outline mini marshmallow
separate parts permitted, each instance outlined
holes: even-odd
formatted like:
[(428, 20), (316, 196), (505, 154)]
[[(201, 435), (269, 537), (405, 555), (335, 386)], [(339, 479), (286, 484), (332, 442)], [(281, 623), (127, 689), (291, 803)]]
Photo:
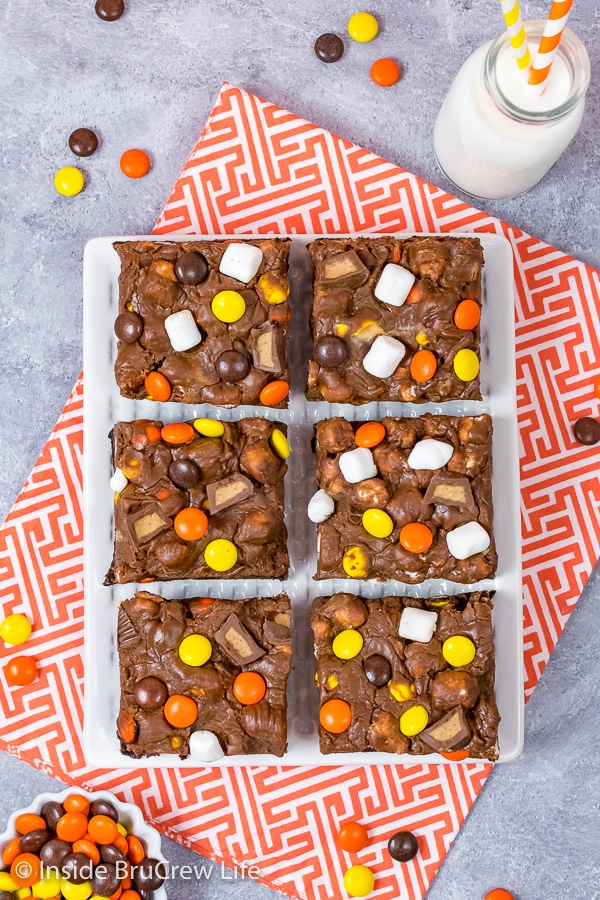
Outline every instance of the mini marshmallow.
[(374, 291), (374, 296), (380, 301), (392, 306), (398, 307), (404, 304), (415, 281), (415, 276), (408, 270), (396, 264), (388, 263), (383, 269)]
[(435, 612), (407, 606), (403, 609), (398, 628), (398, 633), (400, 637), (410, 640), (424, 643), (428, 643), (432, 638), (437, 624), (438, 614)]
[(363, 366), (368, 373), (379, 378), (386, 378), (391, 376), (404, 356), (406, 351), (404, 344), (398, 340), (388, 335), (380, 335), (375, 340), (363, 360)]
[(407, 461), (410, 468), (417, 470), (434, 470), (439, 469), (446, 465), (454, 454), (454, 448), (445, 442), (434, 439), (426, 439), (418, 442), (411, 451)]
[(309, 502), (307, 513), (310, 520), (315, 523), (321, 523), (331, 516), (335, 509), (335, 502), (323, 489), (319, 489), (313, 496)]
[(116, 493), (120, 493), (127, 485), (129, 483), (127, 478), (121, 469), (117, 468), (114, 473), (109, 482), (111, 490)]
[(220, 759), (225, 755), (218, 739), (214, 733), (204, 730), (199, 730), (191, 734), (189, 740), (189, 747), (190, 755), (196, 760), (207, 763), (216, 761)]
[(377, 476), (377, 468), (374, 462), (371, 450), (363, 447), (359, 447), (354, 450), (342, 453), (339, 458), (339, 464), (340, 470), (345, 480), (351, 484), (357, 483), (363, 480)]
[(190, 310), (184, 309), (168, 316), (164, 321), (164, 325), (172, 347), (174, 351), (179, 352), (191, 349), (201, 342), (202, 337)]
[(228, 245), (220, 261), (219, 271), (225, 275), (247, 284), (256, 274), (261, 264), (263, 257), (263, 253), (261, 249), (253, 245), (244, 243), (235, 242)]
[(446, 538), (448, 549), (453, 557), (460, 560), (466, 559), (478, 553), (484, 552), (490, 545), (490, 537), (487, 531), (476, 521), (471, 521), (448, 532)]

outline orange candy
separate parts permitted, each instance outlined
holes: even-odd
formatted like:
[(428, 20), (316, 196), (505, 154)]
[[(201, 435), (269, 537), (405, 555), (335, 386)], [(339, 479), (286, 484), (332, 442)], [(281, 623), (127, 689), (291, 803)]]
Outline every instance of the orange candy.
[(88, 819), (82, 812), (67, 813), (60, 818), (56, 826), (56, 836), (60, 839), (71, 843), (84, 837), (88, 830)]
[(484, 900), (515, 900), (512, 894), (504, 889), (500, 888), (496, 888), (487, 893)]
[(360, 447), (370, 448), (376, 446), (383, 441), (386, 435), (385, 427), (379, 422), (367, 422), (359, 427), (355, 435), (355, 443)]
[(412, 553), (425, 553), (430, 547), (433, 540), (433, 535), (430, 529), (425, 525), (421, 523), (414, 522), (406, 525), (400, 531), (399, 541), (403, 548)]
[(261, 701), (265, 695), (266, 691), (266, 684), (264, 678), (257, 672), (250, 671), (240, 673), (234, 680), (232, 687), (233, 693), (237, 700), (244, 705), (252, 705)]
[(390, 86), (396, 83), (400, 77), (400, 68), (394, 60), (389, 58), (381, 58), (372, 63), (370, 70), (370, 76), (375, 83), (381, 86)]
[(15, 824), (15, 828), (19, 834), (24, 835), (39, 829), (46, 830), (47, 826), (45, 821), (41, 816), (31, 813), (24, 813), (16, 817)]
[(145, 850), (139, 839), (134, 835), (128, 835), (126, 840), (128, 848), (126, 856), (132, 865), (139, 865), (146, 856)]
[(161, 438), (161, 430), (156, 426), (152, 425), (148, 425), (145, 429), (146, 434), (148, 439), (151, 443), (159, 442)]
[(121, 895), (121, 900), (141, 900), (140, 896), (138, 892), (134, 890), (129, 889), (124, 891)]
[(469, 751), (463, 750), (459, 750), (455, 751), (440, 751), (440, 755), (446, 759), (451, 760), (458, 761), (466, 759), (470, 756)]
[(348, 852), (357, 852), (363, 849), (368, 843), (368, 832), (365, 826), (356, 822), (349, 822), (342, 825), (337, 836), (337, 843), (340, 848)]
[(127, 856), (128, 852), (128, 847), (127, 838), (123, 835), (119, 833), (112, 843)]
[(166, 377), (160, 373), (153, 371), (148, 374), (144, 381), (146, 390), (152, 399), (160, 402), (164, 402), (168, 401), (171, 395), (172, 388), (170, 383)]
[(72, 852), (75, 853), (79, 852), (85, 855), (92, 861), (94, 865), (98, 865), (100, 861), (100, 853), (95, 843), (91, 840), (83, 838), (73, 843)]
[(186, 541), (194, 541), (200, 539), (206, 532), (208, 528), (208, 519), (206, 515), (203, 511), (193, 507), (189, 507), (180, 511), (176, 516), (174, 520), (174, 527), (175, 531), (179, 537)]
[(458, 329), (471, 331), (476, 328), (480, 320), (480, 306), (473, 300), (467, 299), (460, 302), (456, 308), (454, 314), (454, 322)]
[(8, 683), (13, 686), (26, 686), (32, 683), (37, 678), (37, 667), (34, 659), (25, 655), (12, 658), (3, 668)]
[(198, 710), (196, 702), (187, 696), (175, 694), (168, 698), (164, 706), (164, 715), (168, 723), (176, 728), (185, 728), (190, 726), (196, 721), (198, 714)]
[(405, 302), (411, 304), (418, 302), (422, 299), (424, 294), (424, 290), (422, 282), (418, 281), (417, 280), (410, 290)]
[(437, 362), (433, 353), (428, 350), (420, 350), (414, 354), (410, 364), (410, 372), (415, 381), (420, 382), (426, 382), (430, 380), (435, 373), (437, 366)]
[(179, 422), (166, 425), (161, 429), (161, 436), (164, 441), (171, 444), (186, 444), (194, 435), (194, 429), (188, 424), (184, 422)]
[(67, 812), (80, 812), (86, 815), (89, 813), (90, 801), (82, 795), (73, 794), (67, 797), (63, 802), (63, 806)]
[(22, 853), (14, 859), (10, 871), (10, 876), (15, 883), (21, 887), (29, 887), (40, 880), (41, 866), (40, 858), (32, 853)]
[(600, 375), (598, 375), (594, 380), (594, 393), (596, 397), (600, 398)]
[(122, 172), (128, 177), (133, 179), (142, 177), (147, 174), (150, 168), (150, 161), (148, 155), (143, 151), (135, 147), (124, 152), (120, 159), (120, 167)]
[(320, 723), (325, 730), (331, 733), (338, 734), (347, 730), (351, 723), (352, 719), (351, 709), (348, 703), (339, 699), (332, 699), (324, 703), (320, 710), (319, 717)]
[(2, 858), (4, 865), (10, 866), (14, 860), (20, 853), (20, 836), (18, 836), (10, 841), (8, 845), (4, 849)]
[(105, 845), (112, 844), (118, 832), (117, 824), (111, 817), (104, 815), (96, 815), (89, 820), (88, 827), (88, 831), (90, 838), (98, 844)]
[(289, 384), (284, 381), (280, 380), (268, 383), (261, 391), (259, 397), (261, 403), (266, 406), (275, 406), (282, 402), (288, 395), (289, 391)]

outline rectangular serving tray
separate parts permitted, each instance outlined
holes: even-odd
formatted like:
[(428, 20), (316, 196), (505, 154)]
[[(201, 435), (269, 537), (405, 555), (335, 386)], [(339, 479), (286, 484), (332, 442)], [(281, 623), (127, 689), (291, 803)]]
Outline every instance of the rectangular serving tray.
[[(84, 568), (85, 612), (84, 753), (88, 764), (104, 768), (199, 767), (196, 760), (164, 755), (135, 760), (121, 754), (116, 731), (120, 689), (116, 631), (118, 603), (134, 594), (137, 584), (103, 586), (113, 553), (113, 495), (108, 484), (113, 471), (108, 434), (116, 421), (153, 417), (168, 422), (205, 416), (232, 421), (252, 415), (286, 422), (292, 452), (286, 482), (286, 510), (291, 566), (286, 582), (267, 579), (157, 582), (139, 586), (167, 598), (201, 596), (235, 599), (276, 595), (283, 590), (291, 597), (293, 613), (293, 669), (288, 685), (288, 751), (283, 758), (265, 755), (223, 757), (216, 765), (291, 765), (456, 764), (436, 754), (417, 756), (369, 752), (321, 755), (318, 744), (318, 692), (314, 685), (315, 663), (309, 619), (312, 598), (340, 591), (356, 592), (367, 599), (391, 594), (424, 597), (484, 589), (495, 590), (493, 621), (496, 652), (496, 696), (501, 718), (499, 733), (499, 762), (514, 760), (522, 750), (524, 705), (519, 472), (515, 361), (513, 259), (509, 242), (499, 234), (455, 234), (480, 238), (484, 252), (481, 352), (482, 401), (454, 401), (438, 404), (371, 403), (361, 406), (305, 402), (304, 392), (311, 343), (308, 323), (312, 296), (311, 262), (305, 246), (320, 235), (291, 235), (290, 275), (292, 315), (289, 347), (291, 386), (289, 410), (247, 406), (227, 410), (206, 404), (196, 405), (129, 400), (120, 396), (113, 373), (116, 348), (113, 325), (118, 312), (119, 259), (111, 244), (115, 241), (194, 241), (192, 235), (104, 237), (91, 239), (85, 247), (83, 281), (84, 333)], [(493, 418), (493, 479), (494, 529), (499, 561), (496, 578), (468, 586), (433, 579), (420, 585), (406, 585), (396, 581), (381, 583), (339, 579), (315, 582), (316, 527), (307, 519), (306, 506), (316, 487), (311, 441), (314, 422), (337, 414), (360, 422), (386, 416), (416, 416), (424, 414), (473, 415), (488, 412)], [(197, 238), (215, 240), (233, 236), (204, 235)], [(265, 235), (238, 235), (242, 238), (261, 238)]]

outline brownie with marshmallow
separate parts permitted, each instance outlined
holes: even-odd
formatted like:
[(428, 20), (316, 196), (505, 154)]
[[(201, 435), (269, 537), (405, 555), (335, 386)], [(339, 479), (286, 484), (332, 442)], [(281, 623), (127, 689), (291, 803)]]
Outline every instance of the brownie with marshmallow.
[[(308, 246), (313, 262), (313, 302), (310, 321), (314, 348), (309, 364), (307, 400), (360, 405), (374, 400), (418, 403), (481, 398), (479, 371), (480, 333), (479, 322), (465, 330), (465, 321), (455, 315), (458, 305), (467, 299), (481, 307), (483, 252), (478, 238), (431, 236), (400, 239), (389, 236), (317, 239)], [(454, 367), (454, 360), (461, 349), (473, 352), (469, 367)], [(422, 350), (431, 352), (425, 367), (423, 357), (415, 359)]]
[[(218, 762), (223, 756), (264, 753), (283, 756), (287, 746), (286, 687), (292, 664), (290, 600), (284, 593), (272, 598), (251, 598), (237, 601), (200, 598), (166, 600), (146, 591), (139, 591), (119, 606), (117, 637), (120, 671), (120, 706), (117, 728), (122, 754), (136, 758), (173, 753), (183, 758), (191, 756), (201, 765)], [(235, 678), (246, 671), (258, 674), (264, 682), (264, 696), (243, 697), (254, 702), (241, 703), (234, 691)], [(181, 697), (196, 716), (191, 724), (182, 726), (165, 718), (165, 705), (173, 695)], [(202, 636), (209, 653), (197, 658), (180, 647), (189, 636)]]
[[(120, 259), (118, 314), (114, 327), (118, 342), (114, 375), (122, 396), (133, 399), (152, 399), (144, 379), (155, 371), (168, 380), (171, 401), (195, 404), (208, 403), (225, 407), (259, 403), (261, 390), (271, 381), (289, 381), (287, 342), (290, 317), (288, 271), (290, 239), (278, 238), (243, 241), (237, 238), (229, 240), (198, 240), (177, 242), (143, 241), (117, 242), (113, 245)], [(236, 292), (235, 321), (225, 321), (213, 313), (212, 300), (223, 291)], [(287, 407), (287, 399), (276, 406)]]
[[(495, 662), (492, 620), (492, 594), (485, 591), (424, 599), (395, 596), (370, 601), (346, 592), (315, 599), (311, 613), (321, 710), (330, 699), (344, 702), (348, 726), (338, 734), (327, 729), (327, 716), (321, 715), (320, 749), (323, 754), (368, 751), (416, 755), (460, 752), (471, 759), (497, 759), (499, 715), (494, 694)], [(335, 652), (335, 639), (349, 630), (358, 632), (361, 639), (354, 638), (355, 656), (341, 659)]]
[(418, 583), (428, 579), (446, 579), (459, 584), (472, 584), (494, 576), (498, 562), (493, 533), (492, 481), (492, 420), (488, 414), (461, 417), (427, 415), (417, 418), (383, 417), (380, 441), (367, 447), (358, 432), (361, 423), (335, 417), (315, 424), (316, 477), (319, 490), (309, 504), (309, 517), (317, 523), (317, 579), (341, 578)]

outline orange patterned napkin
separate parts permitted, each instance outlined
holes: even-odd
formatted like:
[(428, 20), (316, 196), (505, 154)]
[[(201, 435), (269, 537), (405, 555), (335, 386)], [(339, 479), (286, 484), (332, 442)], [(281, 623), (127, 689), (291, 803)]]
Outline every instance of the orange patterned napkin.
[[(258, 864), (263, 882), (293, 897), (343, 900), (343, 871), (357, 859), (336, 849), (335, 838), (340, 820), (357, 819), (368, 825), (371, 841), (358, 860), (375, 871), (378, 900), (421, 899), (491, 769), (491, 764), (300, 768), (275, 766), (214, 769), (97, 770), (86, 767), (81, 747), (83, 671), (82, 514), (81, 510), (82, 384), (79, 380), (53, 433), (0, 533), (0, 597), (3, 613), (25, 612), (35, 624), (27, 649), (40, 663), (40, 678), (27, 688), (9, 688), (0, 669), (1, 704), (0, 747), (62, 780), (90, 788), (104, 788), (140, 805), (151, 822), (175, 839), (225, 864)], [(521, 453), (526, 692), (533, 690), (599, 552), (600, 526), (595, 512), (600, 501), (596, 450), (573, 442), (571, 425), (580, 415), (599, 415), (592, 382), (600, 364), (600, 349), (595, 312), (599, 305), (600, 275), (580, 262), (479, 211), (380, 158), (238, 88), (226, 84), (155, 229), (157, 233), (288, 233), (422, 231), (502, 232), (511, 242), (515, 257), (518, 399)], [(393, 864), (386, 852), (387, 839), (400, 825), (418, 834), (421, 853), (407, 865)], [(2, 650), (3, 661), (16, 654), (8, 646)]]

